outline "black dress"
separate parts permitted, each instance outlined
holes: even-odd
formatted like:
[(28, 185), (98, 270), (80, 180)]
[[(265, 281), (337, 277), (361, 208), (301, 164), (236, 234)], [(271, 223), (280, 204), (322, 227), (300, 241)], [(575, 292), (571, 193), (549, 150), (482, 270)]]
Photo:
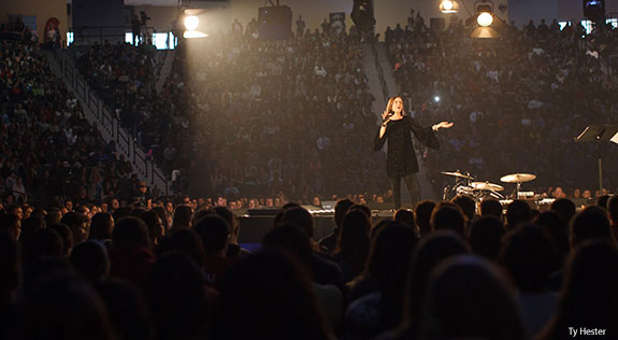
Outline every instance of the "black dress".
[(389, 177), (404, 177), (407, 175), (418, 172), (419, 168), (409, 131), (412, 131), (419, 141), (428, 147), (435, 149), (439, 149), (440, 145), (438, 140), (431, 127), (423, 128), (412, 118), (406, 115), (401, 120), (393, 120), (388, 123), (386, 131), (383, 137), (379, 139), (379, 129), (375, 139), (375, 150), (377, 151), (381, 149), (388, 138), (387, 161), (387, 173)]

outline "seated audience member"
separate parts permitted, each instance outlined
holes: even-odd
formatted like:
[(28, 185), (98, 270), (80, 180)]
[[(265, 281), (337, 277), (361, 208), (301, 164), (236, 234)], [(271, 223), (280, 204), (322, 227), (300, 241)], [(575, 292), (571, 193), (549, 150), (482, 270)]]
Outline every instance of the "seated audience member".
[(47, 211), (47, 215), (43, 218), (45, 218), (45, 225), (47, 226), (51, 226), (51, 225), (60, 223), (62, 216), (60, 209), (56, 208), (52, 208)]
[(34, 340), (38, 339), (65, 340), (91, 339), (96, 340), (114, 340), (115, 338), (109, 319), (108, 312), (96, 291), (84, 281), (78, 280), (67, 272), (57, 278), (37, 283), (37, 287), (27, 296), (24, 304), (23, 321), (24, 333), (22, 339)]
[(67, 258), (70, 254), (74, 246), (73, 233), (70, 228), (66, 225), (62, 223), (58, 223), (50, 226), (49, 225), (47, 229), (53, 230), (57, 232), (60, 237), (61, 237), (63, 245), (63, 256)]
[(344, 284), (350, 281), (363, 271), (369, 251), (370, 245), (369, 233), (371, 225), (366, 214), (359, 210), (349, 211), (344, 218), (337, 251), (335, 253), (335, 258), (339, 265), (343, 274)]
[(141, 219), (134, 217), (126, 217), (119, 220), (115, 226), (112, 235), (112, 246), (109, 250), (110, 266), (110, 278), (126, 279), (139, 287), (144, 287), (151, 268), (155, 260), (152, 250), (147, 227)]
[(144, 221), (148, 228), (150, 240), (155, 248), (159, 245), (161, 240), (166, 234), (166, 229), (162, 219), (157, 212), (153, 210), (150, 210), (141, 214), (140, 218)]
[(530, 222), (533, 216), (530, 206), (526, 201), (520, 200), (515, 200), (508, 205), (506, 215), (506, 223), (505, 227), (507, 231), (511, 230), (517, 227), (518, 225)]
[(301, 208), (302, 208), (301, 205), (295, 202), (288, 202), (280, 208), (275, 217), (273, 221), (273, 225), (275, 228), (278, 224), (282, 223), (283, 216), (286, 211), (290, 209)]
[(88, 217), (82, 214), (74, 212), (70, 212), (65, 214), (60, 222), (68, 226), (71, 230), (73, 234), (73, 238), (74, 244), (78, 244), (82, 242), (87, 240), (90, 232), (89, 227), (89, 221)]
[(70, 261), (77, 273), (81, 275), (82, 278), (94, 284), (105, 280), (109, 274), (110, 266), (106, 248), (101, 244), (95, 241), (90, 240), (90, 241), (83, 242), (75, 246), (70, 255)]
[(494, 216), (502, 220), (503, 214), (503, 207), (499, 200), (493, 199), (484, 199), (481, 203), (480, 208), (481, 216)]
[(161, 220), (163, 224), (163, 231), (162, 237), (166, 236), (169, 231), (171, 227), (172, 222), (171, 217), (168, 213), (166, 209), (164, 207), (158, 206), (160, 207), (154, 207), (151, 211), (155, 212)]
[(272, 250), (265, 250), (240, 260), (230, 270), (224, 277), (220, 298), (222, 307), (217, 313), (219, 317), (216, 339), (276, 339), (323, 340), (332, 338), (332, 333), (321, 311), (316, 297), (312, 291), (309, 277), (296, 262), (283, 253)]
[(370, 232), (370, 244), (374, 241), (379, 232), (387, 226), (396, 223), (393, 219), (386, 218), (377, 223), (376, 225), (372, 226), (372, 228)]
[(147, 309), (146, 301), (141, 291), (128, 282), (119, 280), (107, 280), (100, 283), (95, 286), (108, 311), (113, 332), (117, 340), (150, 340), (154, 338), (153, 326), (150, 317), (151, 316)]
[(362, 274), (349, 283), (350, 291), (348, 299), (351, 302), (346, 312), (345, 320), (346, 330), (345, 339), (361, 339), (372, 338), (385, 331), (393, 328), (401, 323), (404, 300), (404, 288), (409, 268), (410, 256), (418, 239), (417, 233), (407, 225), (397, 224), (390, 224), (379, 231), (373, 243), (367, 264)]
[(607, 195), (601, 195), (597, 200), (597, 206), (603, 208), (603, 209), (607, 209), (608, 202), (611, 196)]
[(379, 339), (397, 340), (416, 339), (420, 329), (420, 321), (424, 313), (423, 308), (428, 287), (427, 285), (431, 272), (443, 261), (452, 256), (469, 253), (469, 248), (463, 239), (456, 233), (452, 231), (443, 230), (437, 231), (422, 239), (414, 250), (409, 268), (408, 276), (404, 294), (406, 304), (403, 309), (402, 323), (396, 328), (383, 334)]
[(240, 231), (240, 223), (238, 219), (231, 210), (225, 207), (214, 207), (212, 210), (214, 214), (215, 214), (225, 219), (231, 228), (231, 230), (228, 244), (227, 257), (232, 259), (236, 259), (242, 256), (247, 256), (251, 253), (248, 250), (240, 247), (238, 239)]
[(521, 340), (526, 339), (525, 329), (521, 317), (517, 303), (513, 295), (512, 288), (498, 269), (482, 259), (474, 256), (462, 255), (448, 260), (437, 267), (432, 273), (429, 281), (425, 307), (422, 314), (420, 338), (427, 339), (473, 338), (491, 340)]
[(271, 248), (283, 251), (298, 261), (309, 276), (312, 281), (312, 289), (318, 300), (321, 309), (325, 317), (327, 318), (332, 329), (339, 329), (342, 323), (343, 309), (343, 296), (340, 288), (332, 284), (319, 284), (315, 278), (315, 274), (313, 268), (314, 256), (309, 237), (306, 234), (300, 227), (290, 224), (284, 224), (270, 231), (264, 238), (262, 244), (265, 249)]
[(416, 224), (415, 219), (414, 212), (410, 210), (404, 209), (400, 209), (395, 212), (394, 217), (394, 221), (400, 224), (409, 226), (410, 227), (416, 232), (418, 228)]
[(28, 247), (23, 250), (23, 257), (24, 265), (28, 265), (43, 259), (49, 258), (58, 259), (65, 257), (64, 250), (63, 241), (60, 235), (54, 229), (44, 229), (37, 232), (33, 235)]
[(504, 240), (504, 245), (500, 255), (500, 263), (506, 268), (518, 290), (517, 299), (522, 309), (522, 318), (528, 335), (532, 336), (538, 333), (553, 315), (556, 309), (557, 297), (555, 293), (548, 291), (548, 286), (550, 274), (559, 268), (557, 253), (552, 242), (542, 228), (535, 225), (529, 224), (520, 226), (508, 233)]
[(568, 223), (564, 222), (564, 219), (559, 216), (560, 215), (553, 210), (540, 213), (538, 217), (535, 219), (535, 223), (544, 229), (555, 247), (557, 252), (558, 258), (560, 264), (564, 263), (570, 251), (569, 238), (569, 230)]
[(440, 230), (451, 230), (457, 232), (461, 237), (465, 237), (466, 224), (467, 222), (465, 216), (459, 207), (453, 203), (449, 202), (440, 202), (434, 209), (431, 216), (431, 225), (433, 231)]
[(502, 244), (502, 238), (505, 232), (503, 223), (499, 218), (493, 215), (486, 215), (479, 218), (472, 223), (468, 235), (468, 239), (472, 252), (479, 256), (483, 257), (492, 262), (497, 260)]
[(114, 227), (114, 220), (112, 215), (108, 213), (101, 212), (94, 215), (91, 220), (90, 227), (90, 239), (91, 239), (105, 243), (106, 242), (110, 242), (111, 240)]
[(28, 244), (34, 234), (39, 231), (45, 229), (45, 222), (43, 218), (34, 216), (24, 219), (21, 223), (21, 229), (19, 237), (19, 240), (23, 247), (29, 247)]
[(312, 243), (312, 248), (316, 249), (316, 245), (313, 238), (314, 234), (314, 222), (313, 217), (306, 208), (298, 207), (295, 207), (284, 210), (283, 215), (281, 218), (281, 223), (289, 224), (293, 224), (303, 228)]
[(181, 229), (183, 230), (178, 230), (167, 238), (165, 242), (161, 244), (161, 246), (159, 250), (162, 255), (168, 252), (176, 252), (183, 253), (191, 258), (197, 266), (201, 269), (204, 267), (206, 254), (204, 248), (202, 239), (198, 233), (192, 229)]
[(361, 211), (363, 213), (368, 217), (370, 223), (372, 223), (372, 215), (371, 210), (367, 205), (363, 204), (353, 204), (348, 210), (348, 212), (355, 210)]
[(598, 239), (603, 239), (615, 245), (615, 239), (610, 226), (608, 217), (605, 209), (595, 206), (591, 206), (576, 214), (571, 222), (570, 229), (570, 241), (571, 249), (575, 249), (580, 244), (587, 240)]
[(341, 228), (343, 220), (349, 208), (354, 204), (351, 200), (347, 199), (343, 199), (336, 202), (335, 209), (334, 220), (335, 224), (333, 230), (333, 232), (319, 241), (319, 245), (322, 252), (328, 255), (333, 255), (336, 249), (337, 245), (337, 238)]
[(193, 228), (202, 240), (205, 256), (203, 269), (205, 273), (207, 283), (213, 287), (217, 288), (223, 275), (232, 263), (231, 259), (227, 257), (227, 250), (229, 239), (230, 227), (224, 219), (217, 215), (211, 214), (201, 218)]
[(179, 230), (191, 228), (191, 220), (193, 212), (191, 207), (187, 205), (181, 205), (176, 207), (174, 211), (173, 222), (170, 231), (170, 235)]
[(153, 266), (149, 275), (145, 291), (149, 302), (150, 312), (157, 335), (157, 339), (165, 340), (180, 339), (190, 339), (207, 338), (213, 330), (213, 313), (214, 306), (213, 295), (207, 288), (204, 276), (197, 264), (186, 253), (170, 252), (162, 256)]
[(313, 225), (313, 216), (305, 209), (301, 207), (292, 207), (285, 210), (284, 211), (279, 223), (290, 224), (295, 225), (301, 228), (309, 238), (311, 242), (313, 251), (311, 257), (313, 274), (316, 282), (323, 285), (333, 284), (341, 289), (343, 288), (344, 279), (342, 271), (336, 264), (321, 254), (317, 250), (317, 246), (312, 237), (314, 232)]
[(569, 225), (572, 218), (576, 212), (576, 207), (574, 203), (570, 200), (565, 198), (561, 198), (553, 202), (550, 209), (558, 215), (565, 225)]
[(431, 225), (430, 221), (432, 212), (436, 205), (434, 201), (426, 200), (418, 203), (415, 209), (416, 223), (419, 228), (420, 236), (423, 237), (427, 235), (431, 232)]
[[(618, 306), (618, 298), (616, 288), (618, 284), (618, 252), (614, 244), (600, 240), (582, 242), (574, 251), (567, 262), (565, 282), (560, 293), (557, 312), (537, 338), (543, 340), (573, 338), (574, 333), (568, 329), (574, 325), (587, 325), (585, 328), (597, 331), (596, 337), (614, 338), (614, 334), (618, 334)], [(585, 334), (579, 333), (575, 336), (582, 336)], [(601, 329), (604, 334), (598, 333)]]
[(2, 214), (0, 217), (0, 228), (1, 228), (0, 232), (6, 232), (16, 241), (18, 240), (21, 233), (21, 221), (16, 214)]
[(453, 203), (460, 207), (466, 218), (468, 222), (472, 222), (476, 214), (476, 205), (475, 201), (471, 197), (463, 195), (459, 195), (452, 200)]

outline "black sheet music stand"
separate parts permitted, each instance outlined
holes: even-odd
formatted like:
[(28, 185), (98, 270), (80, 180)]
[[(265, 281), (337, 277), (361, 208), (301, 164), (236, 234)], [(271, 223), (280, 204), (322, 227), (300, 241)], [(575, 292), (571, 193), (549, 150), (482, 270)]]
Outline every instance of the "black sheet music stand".
[(575, 142), (592, 142), (597, 144), (599, 152), (598, 153), (598, 163), (599, 185), (599, 190), (603, 191), (603, 155), (601, 148), (604, 143), (611, 142), (618, 143), (618, 125), (606, 124), (601, 125), (591, 125), (587, 127), (575, 138)]

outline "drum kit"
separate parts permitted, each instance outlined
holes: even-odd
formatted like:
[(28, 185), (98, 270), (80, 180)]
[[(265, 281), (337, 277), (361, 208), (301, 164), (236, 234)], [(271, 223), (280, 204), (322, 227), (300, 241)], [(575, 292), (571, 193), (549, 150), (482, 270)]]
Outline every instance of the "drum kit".
[(506, 175), (500, 178), (501, 182), (516, 185), (513, 195), (507, 197), (500, 193), (504, 191), (504, 186), (484, 181), (475, 181), (475, 179), (470, 173), (457, 170), (453, 172), (440, 172), (444, 175), (455, 178), (455, 184), (451, 186), (445, 186), (443, 192), (443, 199), (446, 200), (457, 195), (468, 195), (479, 201), (486, 198), (492, 198), (500, 200), (504, 200), (508, 198), (518, 198), (522, 195), (521, 188), (522, 183), (530, 182), (536, 179), (536, 175), (527, 173), (517, 173)]

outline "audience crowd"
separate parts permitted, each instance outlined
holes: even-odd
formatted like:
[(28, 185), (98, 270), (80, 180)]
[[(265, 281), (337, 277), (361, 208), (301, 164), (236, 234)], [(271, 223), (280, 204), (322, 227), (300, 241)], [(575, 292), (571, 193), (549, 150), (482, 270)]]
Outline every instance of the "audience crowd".
[[(375, 116), (370, 110), (372, 100), (362, 66), (364, 40), (352, 29), (349, 34), (329, 32), (328, 25), (285, 41), (263, 41), (255, 38), (253, 24), (244, 31), (237, 22), (233, 30), (202, 41), (185, 41), (179, 50), (171, 73), (159, 95), (153, 88), (162, 58), (150, 47), (106, 44), (74, 49), (82, 73), (124, 125), (171, 176), (178, 194), (189, 194), (195, 200), (226, 201), (231, 209), (279, 207), (290, 199), (319, 206), (320, 201), (347, 197), (363, 203), (390, 203), (392, 195), (384, 178), (384, 154), (367, 152), (375, 127)], [(467, 28), (458, 22), (439, 34), (429, 29), (418, 15), (412, 13), (405, 30), (398, 27), (385, 33), (387, 47), (394, 64), (394, 73), (415, 117), (427, 122), (445, 118), (457, 122), (456, 128), (444, 132), (441, 152), (423, 154), (437, 193), (451, 179), (438, 174), (442, 170), (467, 169), (479, 179), (495, 181), (503, 174), (519, 171), (537, 172), (538, 180), (525, 186), (555, 198), (570, 197), (579, 204), (589, 202), (608, 193), (588, 190), (578, 185), (594, 186), (596, 146), (572, 143), (571, 139), (584, 125), (607, 120), (617, 106), (609, 92), (615, 87), (606, 62), (613, 49), (614, 32), (598, 32), (582, 40), (580, 27), (528, 26), (521, 30), (508, 26), (500, 39), (490, 42), (466, 39)], [(0, 188), (5, 205), (39, 202), (60, 204), (66, 199), (98, 206), (116, 201), (130, 203), (153, 194), (144, 194), (128, 163), (115, 155), (113, 143), (107, 145), (84, 118), (79, 104), (53, 76), (32, 37), (24, 33), (22, 41), (2, 40), (2, 97), (2, 146)], [(612, 157), (606, 159), (606, 187), (611, 188), (615, 166)], [(528, 157), (525, 148), (545, 157)], [(365, 194), (350, 194), (364, 189)]]
[(498, 200), (486, 200), (477, 208), (471, 198), (461, 195), (451, 201), (422, 201), (412, 210), (398, 210), (391, 219), (372, 216), (369, 207), (344, 199), (337, 202), (332, 234), (320, 240), (315, 238), (313, 216), (297, 203), (288, 203), (279, 210), (269, 232), (249, 251), (237, 242), (242, 232), (238, 218), (228, 208), (204, 205), (196, 209), (192, 203), (145, 208), (133, 205), (108, 207), (96, 213), (70, 205), (25, 211), (12, 207), (0, 210), (0, 246), (5, 252), (0, 264), (3, 279), (0, 288), (0, 337), (14, 339), (286, 339), (443, 339), (447, 338), (512, 339), (572, 339), (572, 325), (578, 325), (578, 332), (614, 339), (618, 331), (618, 298), (614, 289), (618, 282), (618, 250), (615, 243), (618, 230), (618, 196), (578, 211), (570, 199), (559, 199), (543, 212), (533, 208), (525, 201), (515, 200), (505, 210)]
[(282, 191), (288, 196), (308, 200), (314, 195), (346, 194), (356, 192), (360, 186), (367, 192), (383, 192), (384, 186), (378, 175), (383, 172), (381, 156), (369, 152), (377, 116), (370, 110), (373, 97), (368, 91), (367, 80), (362, 67), (363, 53), (361, 37), (352, 30), (351, 34), (316, 30), (285, 41), (266, 41), (256, 38), (251, 24), (244, 32), (236, 22), (230, 33), (211, 34), (208, 39), (186, 40), (178, 46), (174, 66), (160, 93), (152, 90), (154, 55), (146, 46), (102, 44), (87, 49), (75, 48), (80, 70), (128, 128), (169, 174), (174, 173), (175, 190), (190, 194), (218, 193), (233, 197), (262, 195), (273, 196)]
[(135, 187), (136, 178), (131, 176), (133, 172), (129, 163), (116, 157), (114, 145), (105, 143), (98, 130), (85, 119), (80, 105), (63, 84), (50, 70), (46, 60), (37, 44), (21, 40), (0, 40), (0, 136), (0, 194), (5, 205), (34, 203), (39, 206), (61, 201), (69, 197), (79, 203), (100, 202), (125, 195), (126, 189)]
[(412, 11), (406, 27), (387, 28), (385, 35), (386, 47), (393, 64), (393, 72), (403, 94), (419, 120), (429, 123), (446, 119), (455, 122), (455, 127), (439, 134), (444, 135), (441, 151), (428, 154), (426, 161), (437, 191), (451, 180), (438, 172), (458, 169), (469, 172), (479, 180), (499, 183), (500, 177), (507, 174), (525, 172), (537, 174), (537, 181), (523, 185), (526, 189), (544, 192), (549, 187), (559, 185), (572, 197), (575, 192), (598, 186), (597, 159), (600, 155), (605, 157), (604, 187), (615, 190), (618, 166), (609, 142), (599, 147), (591, 143), (575, 143), (574, 140), (588, 125), (614, 123), (618, 112), (618, 103), (613, 93), (618, 87), (618, 81), (612, 72), (609, 61), (614, 54), (618, 31), (602, 27), (588, 35), (584, 35), (583, 27), (577, 24), (567, 26), (561, 31), (556, 21), (548, 26), (544, 21), (537, 26), (531, 22), (522, 29), (505, 25), (496, 28), (500, 36), (495, 39), (475, 39), (470, 37), (472, 27), (460, 22), (454, 22), (444, 31), (437, 32), (426, 25), (420, 16)]
[[(573, 337), (573, 326), (582, 334), (618, 338), (618, 249), (618, 198), (603, 195), (590, 207), (580, 208), (558, 187), (547, 190), (558, 199), (540, 211), (517, 199), (507, 206), (490, 199), (477, 203), (467, 195), (443, 202), (422, 201), (412, 210), (398, 210), (391, 219), (373, 216), (367, 203), (388, 200), (390, 195), (359, 195), (336, 202), (332, 234), (320, 240), (315, 237), (313, 215), (287, 195), (320, 205), (320, 197), (336, 199), (332, 192), (351, 192), (357, 187), (383, 189), (379, 174), (384, 163), (358, 164), (380, 160), (366, 155), (376, 128), (361, 64), (363, 50), (360, 37), (316, 32), (286, 42), (263, 42), (237, 31), (181, 50), (172, 75), (148, 108), (166, 108), (162, 119), (154, 109), (137, 118), (122, 119), (159, 156), (184, 173), (184, 192), (211, 190), (220, 194), (213, 199), (198, 195), (183, 196), (182, 201), (156, 199), (132, 173), (129, 163), (116, 156), (114, 144), (106, 144), (84, 117), (80, 105), (52, 73), (39, 46), (30, 40), (0, 40), (0, 188), (4, 193), (0, 211), (0, 276), (0, 338), (33, 339), (408, 339), (480, 338), (485, 339), (563, 339)], [(88, 77), (100, 80), (101, 93), (125, 85), (129, 95), (105, 98), (120, 116), (130, 115), (137, 102), (153, 96), (152, 77), (142, 73), (153, 65), (146, 55), (129, 47), (102, 45), (97, 51), (124, 61), (107, 62), (87, 52), (82, 68), (101, 67)], [(457, 42), (444, 37), (438, 43), (428, 40), (404, 54), (396, 33), (387, 33), (392, 58), (403, 58), (395, 64), (397, 77), (433, 77), (422, 70), (438, 60), (448, 67), (450, 53), (429, 59), (431, 46)], [(263, 206), (279, 209), (269, 232), (254, 244), (240, 245), (240, 221), (231, 209)], [(550, 39), (542, 53), (534, 50), (525, 65), (538, 68), (536, 57), (553, 56), (544, 67), (566, 66), (565, 77), (580, 72), (547, 45), (570, 42), (569, 38)], [(557, 113), (545, 107), (548, 97), (527, 97), (539, 93), (523, 91), (520, 100), (539, 98), (538, 116), (548, 123)], [(496, 91), (525, 81), (499, 68), (498, 79), (511, 79), (506, 83), (477, 91)], [(534, 34), (568, 34), (528, 28), (523, 32), (508, 32), (525, 44)], [(147, 124), (156, 119), (167, 141), (149, 141)], [(414, 112), (422, 120), (443, 114), (434, 105)], [(567, 165), (552, 173), (553, 183), (568, 183)], [(246, 199), (241, 193), (270, 189), (263, 199)], [(481, 57), (477, 67), (493, 72), (499, 65)], [(490, 121), (488, 113), (477, 113), (467, 127)], [(408, 91), (409, 100), (416, 103), (431, 90)], [(124, 63), (142, 60), (143, 69), (123, 72)], [(464, 135), (455, 131), (445, 137), (453, 148)], [(413, 24), (422, 39), (432, 39), (423, 24)], [(191, 176), (209, 176), (210, 182), (203, 189)], [(484, 53), (504, 54), (504, 40)], [(598, 108), (613, 104), (604, 97), (588, 105)], [(484, 165), (475, 170), (488, 177), (495, 168)], [(454, 105), (448, 111), (453, 120), (464, 111)], [(601, 64), (585, 57), (584, 66), (603, 68)], [(453, 77), (469, 69), (451, 66)], [(464, 145), (452, 158), (465, 155)], [(577, 44), (599, 44), (573, 38)], [(473, 110), (479, 105), (461, 98)], [(581, 190), (572, 197), (592, 196)], [(446, 84), (441, 77), (431, 84)], [(556, 83), (555, 91), (568, 91)], [(491, 140), (501, 144), (501, 134)], [(193, 46), (203, 55), (192, 55)], [(291, 190), (295, 183), (308, 183)], [(272, 157), (254, 159), (258, 154)]]

